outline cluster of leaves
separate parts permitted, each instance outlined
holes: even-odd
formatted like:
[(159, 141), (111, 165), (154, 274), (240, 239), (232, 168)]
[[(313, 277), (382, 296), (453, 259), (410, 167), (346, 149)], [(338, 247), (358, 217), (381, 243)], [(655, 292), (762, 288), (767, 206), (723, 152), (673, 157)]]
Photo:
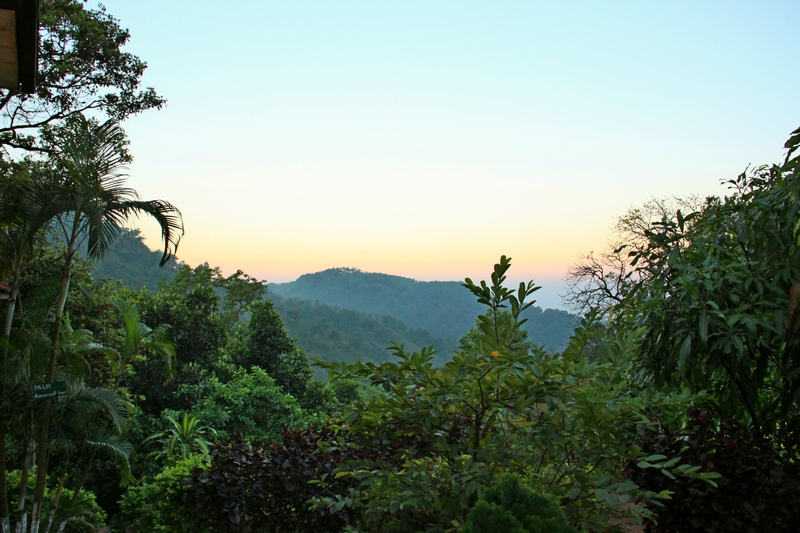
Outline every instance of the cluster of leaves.
[[(649, 523), (647, 530), (654, 532), (751, 532), (764, 531), (785, 532), (796, 531), (800, 509), (800, 451), (795, 441), (756, 436), (731, 418), (718, 422), (707, 412), (696, 409), (691, 412), (686, 428), (676, 431), (666, 427), (649, 437), (643, 445), (652, 462), (630, 469), (631, 479), (644, 488), (656, 491), (668, 490), (671, 496), (658, 511), (658, 521)], [(663, 468), (681, 462), (700, 473), (713, 473), (715, 483), (708, 483), (687, 477), (676, 477)]]
[[(637, 371), (630, 374), (644, 396), (686, 388), (705, 392), (696, 399), (709, 414), (695, 415), (691, 422), (673, 416), (671, 425), (655, 409), (656, 430), (644, 433), (647, 457), (636, 461), (631, 477), (644, 490), (661, 494), (674, 492), (672, 501), (649, 504), (658, 515), (649, 527), (659, 531), (736, 531), (778, 529), (798, 522), (794, 444), (800, 430), (800, 347), (798, 303), (800, 299), (800, 177), (798, 173), (800, 130), (795, 131), (785, 145), (787, 153), (784, 163), (748, 169), (728, 184), (731, 193), (724, 198), (651, 203), (620, 218), (619, 230), (623, 237), (602, 262), (591, 258), (572, 270), (573, 302), (604, 318), (607, 328), (592, 351), (603, 352), (603, 345), (639, 330), (641, 348), (634, 361)], [(664, 428), (686, 428), (677, 433)], [(730, 420), (742, 420), (741, 428)]]
[(479, 500), (470, 512), (465, 523), (459, 531), (463, 533), (492, 533), (500, 531), (511, 533), (577, 533), (576, 529), (568, 525), (558, 503), (537, 493), (523, 484), (514, 476), (508, 475), (502, 477), (497, 484), (486, 489)]
[(169, 429), (155, 434), (144, 441), (155, 440), (161, 444), (161, 449), (156, 453), (156, 457), (164, 456), (168, 457), (177, 456), (184, 460), (197, 453), (207, 457), (210, 451), (209, 446), (212, 442), (206, 439), (216, 437), (216, 430), (203, 424), (195, 417), (184, 413), (180, 419), (168, 413), (165, 417), (170, 424)]
[(313, 414), (306, 411), (301, 407), (295, 397), (285, 393), (265, 370), (259, 367), (253, 367), (247, 372), (237, 370), (232, 378), (224, 383), (214, 376), (207, 377), (201, 384), (184, 386), (177, 394), (180, 403), (193, 404), (191, 412), (214, 428), (223, 437), (239, 432), (246, 435), (252, 445), (259, 447), (266, 446), (272, 442), (281, 440), (282, 428), (287, 427), (294, 428), (303, 427), (318, 419)]
[[(800, 366), (800, 345), (793, 322), (792, 287), (800, 277), (800, 249), (791, 230), (794, 178), (772, 167), (741, 176), (733, 182), (736, 192), (722, 203), (712, 199), (701, 213), (696, 213), (688, 236), (683, 218), (655, 229), (650, 237), (658, 248), (671, 247), (669, 254), (647, 257), (653, 282), (633, 298), (647, 298), (634, 309), (638, 316), (647, 317), (648, 335), (647, 341), (648, 365), (656, 377), (664, 382), (681, 380), (716, 392), (723, 415), (747, 415), (756, 432), (782, 426), (781, 430), (792, 431), (786, 424), (793, 418), (800, 380), (793, 370)], [(685, 246), (673, 244), (688, 239)]]
[(131, 518), (128, 525), (135, 527), (140, 531), (146, 531), (156, 533), (211, 533), (217, 530), (212, 522), (199, 513), (187, 513), (184, 499), (190, 488), (185, 481), (191, 477), (193, 469), (205, 466), (207, 460), (201, 455), (192, 455), (166, 467), (155, 475), (144, 479), (127, 490), (121, 500), (122, 513)]
[[(48, 521), (51, 525), (56, 525), (62, 531), (70, 533), (94, 531), (105, 524), (106, 514), (102, 508), (98, 505), (94, 494), (84, 491), (77, 492), (65, 487), (48, 487), (45, 493), (45, 500), (50, 510)], [(8, 472), (8, 486), (11, 494), (10, 505), (19, 509), (19, 503), (14, 495), (18, 494), (22, 479), (26, 478), (27, 489), (32, 492), (34, 488), (34, 478), (26, 476), (18, 470)], [(23, 523), (22, 514), (18, 510), (18, 515), (14, 517), (17, 523)], [(63, 500), (63, 504), (59, 505), (59, 500)]]
[(239, 365), (245, 368), (258, 367), (264, 369), (284, 391), (298, 398), (302, 398), (307, 384), (313, 374), (305, 354), (287, 334), (283, 327), (283, 322), (270, 301), (257, 301), (249, 306), (249, 321), (242, 326), (237, 344), (232, 349), (233, 360)]
[(84, 112), (100, 111), (118, 121), (146, 110), (163, 106), (166, 101), (151, 88), (140, 89), (140, 82), (147, 64), (136, 56), (122, 51), (122, 47), (128, 42), (130, 35), (102, 6), (95, 10), (86, 10), (81, 0), (42, 0), (41, 5), (37, 88), (35, 93), (30, 95), (0, 88), (0, 146), (34, 150), (43, 150), (33, 135), (39, 129)]
[(792, 155), (797, 148), (799, 136), (796, 131), (786, 144), (788, 152), (785, 164), (753, 168), (728, 183), (732, 193), (724, 198), (709, 197), (702, 208), (686, 215), (679, 210), (673, 217), (664, 217), (644, 231), (642, 242), (633, 248), (629, 259), (642, 278), (614, 310), (618, 328), (646, 327), (642, 364), (647, 373), (664, 386), (686, 385), (714, 393), (719, 417), (745, 417), (755, 434), (796, 434), (800, 428), (797, 408), (800, 395), (800, 340), (797, 303), (800, 298), (800, 216), (797, 199), (800, 194), (800, 178)]

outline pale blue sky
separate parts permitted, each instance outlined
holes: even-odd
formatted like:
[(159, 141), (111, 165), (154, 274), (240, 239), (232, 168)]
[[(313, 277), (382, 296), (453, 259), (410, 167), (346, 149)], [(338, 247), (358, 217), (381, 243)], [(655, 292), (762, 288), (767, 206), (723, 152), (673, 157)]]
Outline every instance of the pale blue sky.
[(239, 268), (270, 281), (289, 281), (304, 273), (342, 265), (429, 280), (486, 277), (501, 253), (514, 257), (513, 278), (533, 278), (543, 285), (539, 303), (556, 307), (562, 272), (583, 253), (602, 249), (616, 217), (655, 196), (725, 193), (719, 180), (734, 177), (748, 165), (778, 161), (784, 140), (800, 123), (799, 2), (316, 2), (113, 0), (103, 4), (133, 35), (128, 48), (150, 64), (144, 81), (169, 100), (166, 109), (137, 116), (124, 124), (132, 140), (131, 184), (146, 197), (168, 199), (183, 210), (188, 232), (177, 255), (191, 264), (207, 261), (229, 271)]

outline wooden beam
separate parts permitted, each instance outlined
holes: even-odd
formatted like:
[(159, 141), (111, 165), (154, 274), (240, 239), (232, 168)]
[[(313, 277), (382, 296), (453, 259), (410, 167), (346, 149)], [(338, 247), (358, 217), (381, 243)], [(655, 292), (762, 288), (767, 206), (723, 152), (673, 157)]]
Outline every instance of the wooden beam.
[(0, 0), (0, 86), (16, 92), (33, 93), (36, 87), (38, 67), (39, 22), (40, 0)]
[(39, 20), (40, 0), (19, 0), (17, 12), (17, 42), (20, 88), (23, 93), (34, 93), (37, 83), (38, 65), (39, 29)]
[(15, 11), (6, 9), (0, 9), (0, 87), (12, 90), (17, 90), (19, 86), (18, 55), (17, 50), (16, 27), (16, 15)]

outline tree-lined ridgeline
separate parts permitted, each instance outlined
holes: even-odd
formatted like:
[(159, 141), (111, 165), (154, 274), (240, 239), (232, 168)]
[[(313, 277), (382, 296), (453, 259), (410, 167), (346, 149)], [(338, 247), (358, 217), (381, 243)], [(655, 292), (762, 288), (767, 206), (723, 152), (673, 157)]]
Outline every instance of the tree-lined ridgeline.
[[(293, 298), (326, 304), (380, 316), (390, 316), (401, 320), (411, 328), (420, 328), (440, 337), (457, 339), (464, 335), (474, 323), (474, 317), (482, 311), (480, 305), (464, 292), (459, 282), (451, 281), (424, 282), (398, 276), (376, 273), (369, 273), (350, 268), (336, 268), (301, 276), (294, 282), (270, 285), (270, 293), (289, 299)], [(534, 343), (540, 344), (553, 351), (563, 350), (577, 321), (575, 316), (563, 311), (532, 306), (524, 312), (528, 320), (523, 326)]]

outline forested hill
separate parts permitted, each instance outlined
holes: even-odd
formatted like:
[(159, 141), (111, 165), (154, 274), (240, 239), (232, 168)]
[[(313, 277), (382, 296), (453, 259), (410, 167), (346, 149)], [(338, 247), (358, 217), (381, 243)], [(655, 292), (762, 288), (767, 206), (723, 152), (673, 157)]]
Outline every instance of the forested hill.
[[(163, 268), (158, 266), (162, 256), (161, 252), (151, 250), (146, 246), (138, 229), (130, 230), (124, 229), (112, 244), (110, 252), (104, 258), (94, 262), (94, 275), (112, 280), (121, 280), (124, 284), (133, 289), (144, 287), (151, 290), (156, 290), (159, 281), (169, 282), (174, 278), (177, 271), (177, 263), (174, 257), (167, 262)], [(81, 251), (85, 256), (85, 245)]]
[(269, 284), (269, 292), (288, 298), (296, 298), (324, 303), (377, 315), (388, 315), (398, 318), (413, 328), (422, 328), (445, 337), (459, 338), (474, 324), (477, 314), (482, 313), (482, 306), (477, 303), (472, 295), (457, 282), (423, 282), (398, 276), (376, 273), (368, 273), (349, 268), (335, 268), (312, 274), (303, 275), (293, 282), (282, 284)]
[[(475, 324), (476, 316), (484, 311), (484, 307), (477, 303), (471, 293), (455, 281), (440, 281), (424, 282), (398, 276), (376, 273), (367, 273), (353, 268), (337, 268), (302, 276), (293, 282), (282, 284), (270, 284), (269, 291), (284, 297), (315, 301), (376, 315), (387, 315), (397, 318), (412, 328), (421, 328), (439, 337), (460, 338)], [(529, 332), (529, 339), (552, 350), (561, 350), (576, 324), (576, 318), (565, 311), (532, 307), (523, 315), (529, 320), (523, 327)]]
[[(380, 363), (392, 359), (388, 348), (392, 342), (404, 345), (407, 351), (416, 351), (426, 346), (433, 346), (437, 351), (434, 357), (434, 363), (440, 366), (449, 360), (458, 346), (456, 338), (436, 338), (426, 330), (409, 328), (403, 321), (387, 315), (375, 316), (361, 312), (297, 298), (286, 299), (274, 294), (270, 296), (288, 334), (294, 337), (310, 358), (318, 358), (326, 361), (353, 363), (357, 361), (369, 361)], [(322, 378), (326, 373), (318, 370), (317, 377)]]

